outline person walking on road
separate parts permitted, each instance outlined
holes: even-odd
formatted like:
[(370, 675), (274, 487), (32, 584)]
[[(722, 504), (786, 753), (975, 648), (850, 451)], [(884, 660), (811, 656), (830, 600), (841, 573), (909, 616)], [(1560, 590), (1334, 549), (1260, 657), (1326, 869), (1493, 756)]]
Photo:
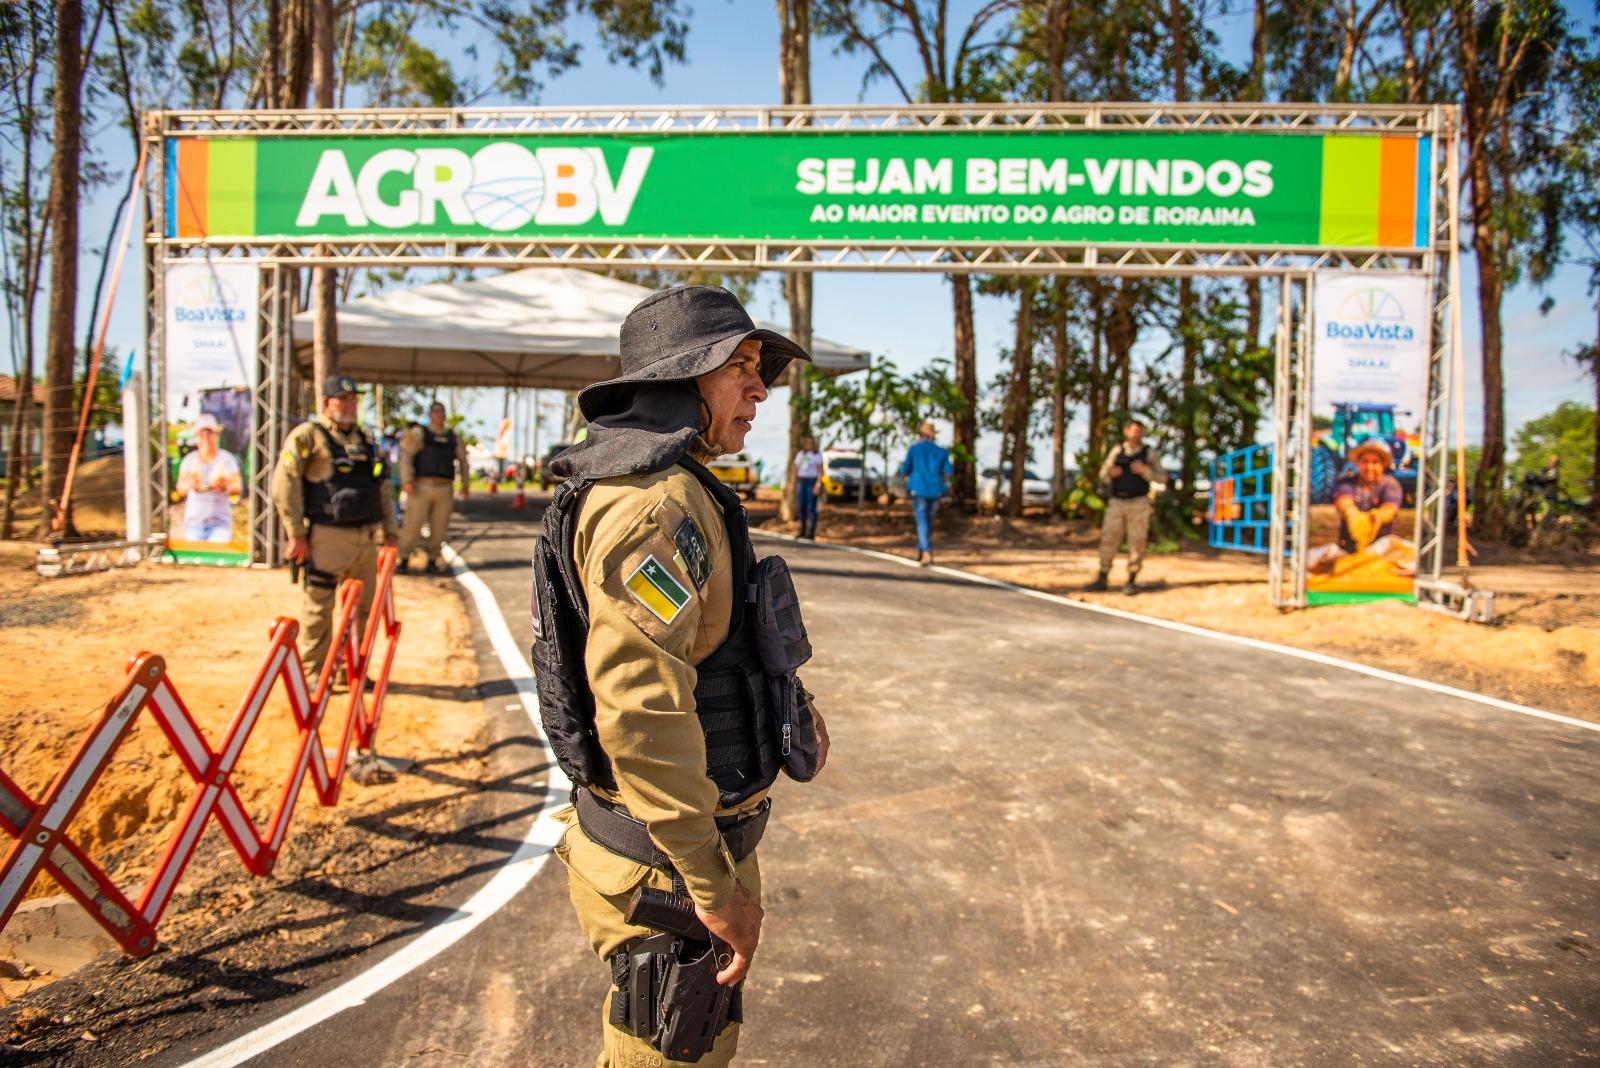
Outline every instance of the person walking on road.
[(378, 542), (392, 547), (397, 541), (391, 492), (375, 442), (356, 423), (359, 396), (355, 382), (345, 375), (330, 375), (323, 383), (320, 415), (294, 428), (288, 436), (272, 475), (272, 497), (289, 540), (286, 558), (304, 567), (305, 621), (301, 644), (302, 664), (309, 678), (316, 678), (330, 649), (338, 584), (348, 577), (362, 582), (356, 636), (358, 643), (374, 597)]
[(1099, 546), (1099, 569), (1097, 577), (1086, 589), (1105, 592), (1115, 558), (1125, 537), (1128, 547), (1128, 573), (1123, 592), (1129, 596), (1138, 592), (1137, 580), (1145, 555), (1152, 512), (1151, 487), (1165, 485), (1167, 477), (1157, 454), (1144, 440), (1144, 426), (1136, 421), (1131, 421), (1123, 427), (1124, 443), (1108, 455), (1099, 473), (1099, 483), (1108, 497)]
[[(770, 812), (768, 793), (780, 770), (805, 782), (826, 762), (827, 736), (822, 719), (793, 672), (811, 654), (787, 570), (775, 556), (756, 562), (740, 497), (708, 471), (704, 461), (741, 449), (771, 382), (806, 352), (788, 338), (756, 327), (736, 298), (724, 289), (692, 285), (655, 293), (632, 310), (621, 327), (621, 376), (583, 389), (578, 399), (589, 434), (553, 460), (551, 470), (566, 480), (548, 507), (534, 554), (535, 670), (542, 715), (557, 761), (575, 784), (573, 805), (554, 815), (567, 828), (555, 852), (568, 868), (569, 893), (581, 928), (613, 979), (604, 1009), (600, 1068), (684, 1062), (726, 1066), (735, 1055), (743, 1012), (740, 989), (764, 929), (756, 848)], [(627, 918), (631, 900), (645, 901), (645, 892), (677, 894), (679, 935)]]
[[(408, 573), (410, 558), (421, 539), (426, 556), (426, 574), (440, 573), (440, 553), (453, 507), (455, 478), (459, 472), (462, 482), (462, 499), (467, 500), (470, 490), (470, 477), (465, 442), (447, 423), (447, 411), (443, 404), (436, 401), (430, 407), (428, 424), (412, 426), (401, 438), (399, 449), (400, 478), (405, 499), (404, 523), (400, 539), (397, 572)], [(428, 527), (427, 537), (422, 539), (423, 525)]]
[(825, 458), (816, 448), (816, 440), (808, 435), (802, 441), (802, 447), (795, 457), (797, 512), (800, 526), (799, 538), (815, 541), (819, 505), (818, 486)]
[(932, 421), (924, 421), (919, 428), (920, 440), (909, 449), (901, 467), (901, 474), (908, 477), (908, 491), (912, 496), (918, 543), (918, 564), (927, 565), (933, 563), (932, 542), (933, 525), (939, 502), (947, 491), (948, 481), (954, 472), (948, 450), (935, 442), (936, 430)]

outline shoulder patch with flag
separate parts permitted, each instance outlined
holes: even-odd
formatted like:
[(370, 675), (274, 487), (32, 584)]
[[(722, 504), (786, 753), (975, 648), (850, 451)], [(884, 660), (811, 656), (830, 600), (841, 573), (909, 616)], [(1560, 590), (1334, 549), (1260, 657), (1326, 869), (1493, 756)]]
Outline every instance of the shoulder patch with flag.
[(625, 579), (624, 584), (632, 597), (643, 605), (664, 624), (671, 625), (693, 596), (653, 554), (647, 556)]

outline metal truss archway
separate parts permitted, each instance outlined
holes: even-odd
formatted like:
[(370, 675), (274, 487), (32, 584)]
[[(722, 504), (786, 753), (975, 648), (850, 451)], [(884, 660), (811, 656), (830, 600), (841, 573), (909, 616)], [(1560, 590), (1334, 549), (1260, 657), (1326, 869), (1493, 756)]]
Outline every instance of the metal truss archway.
[(1426, 246), (1388, 248), (1211, 244), (1021, 243), (969, 241), (691, 241), (638, 238), (591, 240), (377, 237), (306, 241), (167, 236), (165, 172), (156, 177), (158, 216), (147, 223), (147, 380), (152, 391), (151, 450), (147, 458), (153, 530), (166, 529), (167, 483), (162, 274), (168, 265), (199, 260), (249, 259), (263, 267), (250, 511), (252, 559), (276, 564), (281, 540), (267, 490), (269, 462), (294, 422), (299, 389), (289, 329), (294, 273), (308, 267), (489, 268), (559, 266), (606, 270), (761, 272), (835, 271), (1280, 279), (1281, 284), (1275, 352), (1274, 439), (1279, 460), (1274, 486), (1271, 598), (1281, 608), (1305, 604), (1305, 544), (1309, 499), (1311, 295), (1319, 270), (1428, 277), (1434, 314), (1416, 508), (1420, 582), (1439, 580), (1443, 562), (1451, 413), (1457, 233), (1447, 212), (1457, 178), (1458, 108), (1439, 105), (1368, 105), (1095, 103), (1091, 104), (1003, 105), (384, 109), (261, 111), (171, 111), (149, 115), (145, 131), (153, 159), (163, 160), (163, 140), (267, 134), (285, 137), (336, 134), (349, 137), (548, 134), (755, 133), (776, 138), (859, 131), (982, 132), (1002, 136), (1044, 131), (1246, 131), (1290, 137), (1332, 133), (1411, 135), (1431, 138)]

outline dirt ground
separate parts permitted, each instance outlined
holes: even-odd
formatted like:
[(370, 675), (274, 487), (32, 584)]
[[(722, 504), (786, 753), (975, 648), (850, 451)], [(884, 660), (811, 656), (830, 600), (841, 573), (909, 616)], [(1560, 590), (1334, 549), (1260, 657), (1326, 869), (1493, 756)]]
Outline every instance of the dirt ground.
[[(103, 540), (118, 539), (125, 536), (124, 483), (122, 455), (108, 455), (82, 462), (74, 477), (74, 522), (81, 540)], [(14, 537), (22, 541), (31, 540), (40, 522), (42, 498), (37, 485), (17, 495), (14, 513)]]
[[(1394, 601), (1280, 612), (1267, 602), (1265, 557), (1193, 547), (1148, 557), (1140, 579), (1147, 586), (1134, 597), (1119, 593), (1125, 557), (1113, 568), (1111, 593), (1083, 592), (1097, 571), (1098, 528), (1088, 522), (1052, 521), (1041, 514), (1015, 520), (966, 514), (948, 507), (937, 518), (935, 552), (937, 563), (1041, 590), (1221, 631), (1323, 652), (1386, 669), (1600, 722), (1600, 553), (1539, 556), (1485, 547), (1472, 568), (1473, 585), (1495, 591), (1498, 620), (1493, 626), (1470, 624)], [(817, 538), (915, 557), (915, 533), (909, 503), (824, 506)], [(779, 521), (775, 496), (767, 493), (751, 505), (752, 525), (789, 534), (797, 528)], [(1331, 516), (1316, 515), (1317, 529), (1332, 527)]]
[[(283, 571), (144, 565), (135, 568), (45, 580), (14, 564), (0, 571), (0, 658), (14, 665), (0, 712), (0, 766), (36, 799), (47, 787), (120, 684), (130, 657), (145, 649), (165, 656), (170, 679), (214, 747), (218, 745), (266, 651), (268, 627), (277, 616), (300, 616), (300, 596)], [(469, 616), (453, 581), (415, 578), (399, 582), (396, 602), (403, 629), (378, 736), (378, 750), (386, 756), (427, 760), (440, 775), (407, 776), (365, 788), (348, 779), (336, 809), (322, 808), (308, 775), (280, 866), (302, 841), (323, 839), (370, 812), (406, 805), (420, 825), (439, 817), (431, 803), (452, 789), (449, 776), (472, 777), (481, 772), (483, 719)], [(153, 719), (141, 715), (72, 824), (75, 840), (108, 866), (130, 897), (148, 875), (194, 788)], [(298, 734), (281, 687), (276, 689), (244, 750), (233, 780), (259, 827), (269, 818), (298, 746)], [(182, 900), (211, 901), (219, 892), (248, 898), (252, 880), (230, 853), (220, 865), (192, 864), (162, 930), (205, 918), (183, 916)], [(54, 977), (0, 980), (0, 1006)], [(337, 695), (322, 735), (332, 744), (343, 721), (342, 695)], [(30, 889), (30, 898), (59, 892), (46, 875)], [(224, 841), (213, 825), (200, 855)]]

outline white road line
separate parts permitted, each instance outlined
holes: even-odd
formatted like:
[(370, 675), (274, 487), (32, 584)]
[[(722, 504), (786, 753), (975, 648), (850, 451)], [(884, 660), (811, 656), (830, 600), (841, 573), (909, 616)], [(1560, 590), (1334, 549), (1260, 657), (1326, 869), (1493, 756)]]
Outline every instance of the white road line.
[[(491, 880), (454, 911), (400, 949), (305, 1004), (219, 1048), (186, 1063), (185, 1068), (223, 1068), (240, 1064), (348, 1009), (355, 1007), (461, 940), (516, 896), (540, 870), (564, 830), (551, 816), (568, 794), (570, 783), (552, 761), (542, 809), (517, 848)], [(513, 636), (491, 592), (448, 544), (443, 551), (457, 580), (470, 593), (495, 652), (507, 675), (515, 684), (534, 737), (548, 750), (548, 742), (542, 730), (531, 668)]]
[[(973, 583), (1001, 589), (1072, 608), (1200, 637), (1275, 653), (1330, 667), (1338, 668), (1519, 714), (1589, 731), (1600, 732), (1600, 724), (1458, 688), (1401, 674), (1316, 652), (1145, 615), (1053, 594), (949, 567), (933, 566), (925, 568), (906, 557), (851, 545), (811, 542), (817, 547), (871, 557), (919, 570), (931, 571)], [(751, 532), (763, 537), (794, 541), (793, 535), (757, 530)]]

